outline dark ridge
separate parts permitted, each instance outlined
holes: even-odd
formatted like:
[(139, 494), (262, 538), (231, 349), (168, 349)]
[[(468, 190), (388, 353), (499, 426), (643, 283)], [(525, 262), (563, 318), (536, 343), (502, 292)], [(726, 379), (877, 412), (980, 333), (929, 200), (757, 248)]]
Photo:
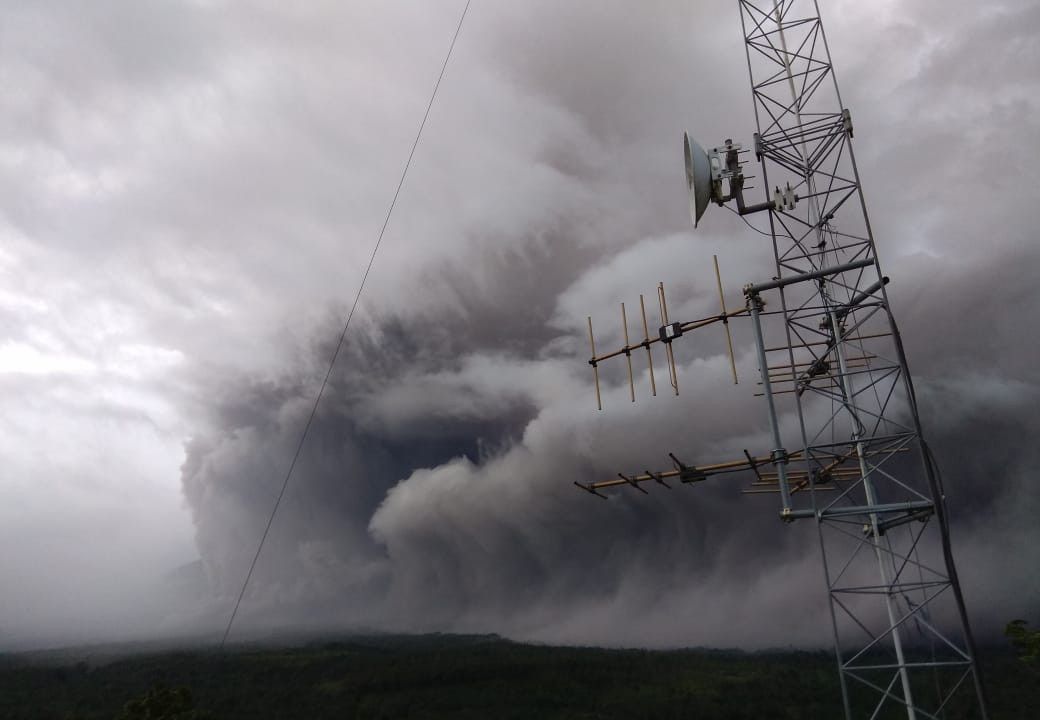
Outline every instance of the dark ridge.
[[(106, 720), (147, 715), (120, 715), (129, 702), (165, 704), (182, 708), (161, 718), (282, 718), (704, 718), (832, 718), (842, 715), (833, 655), (822, 651), (773, 650), (750, 653), (734, 650), (689, 649), (658, 651), (521, 644), (493, 635), (407, 635), (374, 634), (309, 640), (305, 645), (238, 644), (222, 654), (213, 649), (142, 652), (112, 660), (113, 646), (100, 653), (89, 649), (0, 655), (0, 717), (12, 720)], [(1035, 671), (1004, 648), (987, 648), (982, 657), (991, 696), (992, 719), (1040, 716), (1040, 688)], [(955, 704), (945, 715), (950, 720), (971, 716)], [(879, 717), (900, 717), (896, 709)], [(857, 703), (870, 698), (853, 696)]]

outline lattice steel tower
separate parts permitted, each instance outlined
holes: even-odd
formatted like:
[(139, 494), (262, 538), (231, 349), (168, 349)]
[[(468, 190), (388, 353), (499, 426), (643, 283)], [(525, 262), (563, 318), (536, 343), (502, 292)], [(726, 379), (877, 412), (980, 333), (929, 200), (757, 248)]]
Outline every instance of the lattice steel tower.
[(632, 350), (664, 344), (673, 387), (678, 388), (671, 342), (695, 328), (740, 316), (751, 318), (772, 442), (769, 454), (703, 466), (687, 466), (673, 456), (674, 469), (579, 485), (592, 493), (617, 485), (663, 484), (671, 477), (690, 484), (720, 472), (754, 471), (757, 488), (777, 491), (784, 521), (816, 521), (846, 717), (936, 718), (953, 709), (986, 718), (986, 707), (967, 616), (952, 558), (941, 478), (922, 433), (914, 390), (879, 264), (852, 147), (853, 118), (841, 101), (816, 0), (738, 0), (757, 125), (753, 146), (766, 196), (761, 203), (745, 204), (742, 147), (729, 141), (707, 153), (687, 137), (685, 148), (691, 212), (695, 224), (710, 203), (735, 202), (738, 213), (767, 219), (775, 256), (775, 277), (744, 287), (745, 308), (696, 321), (669, 323), (663, 289), (659, 289), (662, 323), (658, 336), (631, 344), (625, 316), (625, 346), (597, 357), (593, 345), (591, 366), (622, 354), (628, 359), (630, 383)]

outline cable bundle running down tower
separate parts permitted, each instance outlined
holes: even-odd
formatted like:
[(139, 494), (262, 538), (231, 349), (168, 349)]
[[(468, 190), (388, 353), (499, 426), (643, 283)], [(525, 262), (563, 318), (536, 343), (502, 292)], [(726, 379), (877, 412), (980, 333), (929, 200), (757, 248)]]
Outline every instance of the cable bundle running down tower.
[(709, 318), (687, 323), (669, 321), (663, 286), (659, 286), (660, 330), (651, 338), (642, 299), (644, 340), (631, 344), (623, 305), (624, 347), (597, 356), (589, 318), (597, 402), (601, 408), (598, 364), (626, 356), (631, 397), (635, 400), (631, 353), (645, 348), (654, 392), (651, 346), (659, 341), (665, 346), (671, 386), (679, 393), (672, 343), (700, 326), (723, 322), (738, 317), (751, 319), (772, 446), (764, 453), (696, 467), (684, 464), (672, 454), (673, 468), (576, 485), (593, 494), (618, 486), (671, 488), (670, 479), (690, 484), (720, 473), (753, 472), (752, 491), (778, 494), (783, 521), (814, 520), (818, 532), (845, 717), (936, 718), (952, 710), (988, 717), (972, 636), (952, 556), (941, 477), (922, 433), (914, 390), (879, 264), (852, 147), (852, 115), (841, 101), (816, 0), (738, 0), (757, 127), (752, 143), (766, 195), (762, 202), (746, 204), (741, 146), (728, 140), (708, 153), (687, 136), (684, 149), (691, 216), (695, 226), (710, 203), (735, 203), (739, 215), (759, 214), (768, 221), (774, 251), (775, 277), (743, 287), (745, 307)]

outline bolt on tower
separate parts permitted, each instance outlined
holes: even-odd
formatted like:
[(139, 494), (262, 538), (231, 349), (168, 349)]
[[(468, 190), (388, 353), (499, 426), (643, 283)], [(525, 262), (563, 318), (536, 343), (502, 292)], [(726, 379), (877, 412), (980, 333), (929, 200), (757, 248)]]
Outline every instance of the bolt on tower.
[[(645, 349), (652, 370), (651, 345), (663, 343), (672, 386), (678, 391), (672, 343), (691, 330), (740, 317), (751, 319), (772, 446), (755, 456), (745, 450), (745, 459), (694, 467), (673, 458), (673, 469), (578, 485), (593, 494), (612, 486), (695, 482), (720, 473), (753, 471), (758, 489), (777, 493), (782, 520), (815, 522), (846, 717), (936, 718), (953, 709), (987, 715), (968, 619), (953, 560), (941, 476), (922, 433), (914, 389), (878, 259), (852, 147), (853, 120), (839, 93), (816, 0), (738, 0), (757, 127), (750, 149), (728, 140), (708, 153), (687, 137), (684, 148), (692, 218), (695, 226), (710, 203), (735, 203), (738, 214), (755, 216), (772, 240), (776, 275), (744, 286), (745, 308), (716, 316), (686, 323), (668, 321), (663, 288), (658, 288), (662, 323), (658, 336), (630, 344), (624, 308), (625, 347), (597, 356), (593, 345), (591, 366), (623, 354), (628, 360), (631, 385), (632, 350)], [(753, 151), (765, 195), (761, 202), (745, 202), (743, 161)]]

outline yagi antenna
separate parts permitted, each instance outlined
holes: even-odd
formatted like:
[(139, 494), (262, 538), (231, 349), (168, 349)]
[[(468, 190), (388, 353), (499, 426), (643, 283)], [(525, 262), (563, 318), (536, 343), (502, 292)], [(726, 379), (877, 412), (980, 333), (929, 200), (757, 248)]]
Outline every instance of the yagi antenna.
[(646, 350), (648, 362), (649, 374), (652, 395), (656, 397), (656, 387), (653, 364), (652, 355), (649, 340), (649, 335), (645, 307), (644, 296), (640, 293), (640, 303), (641, 313), (644, 330), (644, 346)]
[(716, 278), (719, 297), (722, 321), (725, 329), (728, 353), (731, 364), (731, 371), (734, 384), (738, 384), (738, 380), (732, 343), (732, 339), (728, 320), (729, 320), (726, 308), (717, 255), (713, 255), (713, 261)]
[(631, 354), (628, 329), (627, 316), (624, 301), (621, 304), (621, 311), (623, 330), (625, 345), (625, 353), (627, 362), (628, 376), (629, 381), (631, 402), (635, 403), (635, 395)]
[(669, 379), (676, 395), (678, 395), (678, 381), (673, 349), (671, 346), (671, 341), (682, 334), (681, 327), (677, 329), (669, 326), (667, 306), (663, 282), (658, 283), (658, 295), (660, 314), (662, 324), (661, 335), (661, 339), (666, 343), (666, 356), (669, 373)]
[(720, 314), (689, 322), (671, 322), (669, 315), (664, 283), (659, 281), (657, 288), (660, 323), (656, 337), (650, 336), (644, 295), (639, 296), (641, 317), (644, 331), (644, 341), (633, 343), (629, 332), (626, 305), (621, 303), (622, 332), (624, 343), (621, 347), (597, 356), (591, 316), (587, 317), (591, 356), (588, 362), (592, 365), (598, 410), (602, 410), (602, 399), (598, 367), (601, 362), (623, 355), (626, 360), (631, 401), (635, 402), (634, 370), (632, 360), (632, 352), (643, 347), (646, 351), (651, 393), (655, 397), (657, 392), (653, 359), (651, 347), (656, 343), (664, 343), (669, 382), (675, 395), (679, 395), (679, 386), (677, 368), (672, 342), (690, 331), (718, 322), (725, 327), (727, 352), (734, 384), (738, 381), (729, 324), (730, 318), (748, 315), (750, 309), (744, 308), (731, 312), (726, 309), (721, 277), (717, 256), (712, 256), (720, 305)]
[(592, 359), (590, 361), (593, 371), (596, 396), (598, 409), (602, 410), (601, 394), (599, 382), (598, 363), (596, 360), (596, 354), (591, 315), (588, 318), (588, 332), (592, 355)]

